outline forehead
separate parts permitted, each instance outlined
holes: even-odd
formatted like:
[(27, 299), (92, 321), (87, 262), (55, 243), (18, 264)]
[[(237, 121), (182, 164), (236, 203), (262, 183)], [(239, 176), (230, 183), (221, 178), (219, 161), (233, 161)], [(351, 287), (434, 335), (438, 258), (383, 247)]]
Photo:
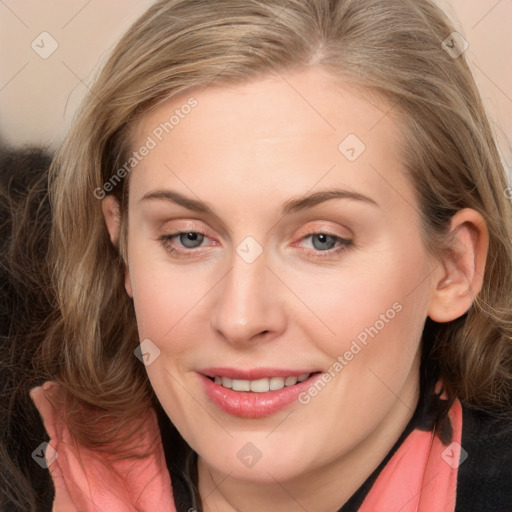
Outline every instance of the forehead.
[(244, 200), (259, 194), (269, 199), (275, 196), (276, 200), (285, 198), (276, 191), (291, 195), (304, 193), (317, 185), (334, 185), (385, 196), (391, 202), (401, 195), (413, 199), (410, 185), (404, 175), (399, 149), (401, 141), (398, 119), (385, 102), (363, 94), (335, 80), (326, 71), (316, 68), (303, 71), (271, 76), (234, 86), (211, 86), (182, 93), (159, 105), (140, 119), (131, 132), (131, 149), (136, 151), (147, 143), (153, 148), (140, 160), (130, 177), (133, 192), (138, 198), (156, 188), (172, 186), (187, 190), (207, 200), (214, 191)]

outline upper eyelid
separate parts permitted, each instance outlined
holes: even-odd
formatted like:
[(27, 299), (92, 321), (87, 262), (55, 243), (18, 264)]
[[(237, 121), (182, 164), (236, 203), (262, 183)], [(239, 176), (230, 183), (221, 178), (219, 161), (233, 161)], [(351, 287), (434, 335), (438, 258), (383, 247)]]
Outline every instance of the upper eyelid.
[[(325, 226), (325, 221), (322, 223), (319, 221), (322, 225), (316, 225), (308, 227), (302, 227), (295, 231), (297, 235), (293, 237), (299, 242), (305, 238), (312, 235), (317, 234), (325, 234), (338, 239), (342, 240), (346, 240), (353, 241), (355, 236), (352, 230), (346, 226), (343, 226), (345, 233), (340, 233), (340, 224), (337, 230), (336, 228)], [(296, 242), (292, 242), (295, 244)]]
[[(312, 234), (327, 234), (332, 236), (336, 236), (344, 239), (344, 235), (337, 233), (335, 229), (333, 228), (327, 227), (323, 228), (321, 227), (315, 226), (313, 227), (304, 228), (305, 232), (302, 236), (306, 236)], [(348, 227), (343, 228), (348, 231), (350, 231), (349, 236), (353, 236), (352, 232), (351, 231)], [(303, 229), (303, 228), (300, 228), (299, 231)]]
[[(296, 232), (303, 229), (307, 230), (306, 234), (317, 233), (323, 233), (330, 234), (344, 238), (344, 236), (336, 233), (334, 228), (327, 227), (325, 228), (316, 226), (305, 228), (303, 226), (292, 231)], [(172, 228), (167, 229), (176, 233), (181, 233), (196, 232), (204, 234), (208, 236), (207, 232), (212, 230), (210, 228), (204, 229), (200, 227), (194, 226), (189, 229), (180, 227)], [(183, 221), (189, 223), (199, 222), (201, 225), (208, 224), (201, 219), (192, 218), (184, 220), (185, 219), (173, 219), (169, 221), (170, 222)], [(315, 223), (325, 224), (326, 223), (333, 223), (333, 221), (315, 219), (304, 223), (306, 224)], [(346, 226), (342, 227), (349, 232), (349, 236), (353, 236), (352, 230)], [(224, 236), (223, 230), (221, 230), (221, 235)], [(165, 222), (165, 226), (168, 222)], [(340, 224), (337, 221), (336, 224)]]
[[(305, 230), (306, 231), (303, 235), (323, 233), (342, 238), (346, 237), (342, 234), (337, 233), (335, 228), (326, 226), (329, 224), (337, 223), (338, 229), (341, 227), (348, 232), (347, 234), (349, 237), (354, 236), (352, 230), (345, 225), (335, 222), (323, 219), (314, 219), (306, 222), (301, 221), (302, 224), (318, 223), (318, 225), (306, 227), (302, 226), (298, 228), (294, 228), (293, 232)], [(201, 219), (194, 218), (186, 219), (179, 218), (181, 219), (173, 219), (168, 222), (173, 222), (196, 223), (200, 223), (200, 228), (197, 224), (190, 227), (183, 227), (179, 226), (166, 228), (170, 231), (177, 234), (182, 233), (197, 232), (209, 237), (212, 238), (208, 233), (212, 231), (210, 227), (204, 228), (203, 226), (208, 224)], [(221, 236), (225, 236), (223, 230), (220, 231)], [(167, 221), (164, 225), (168, 224)], [(216, 228), (214, 231), (218, 231)]]

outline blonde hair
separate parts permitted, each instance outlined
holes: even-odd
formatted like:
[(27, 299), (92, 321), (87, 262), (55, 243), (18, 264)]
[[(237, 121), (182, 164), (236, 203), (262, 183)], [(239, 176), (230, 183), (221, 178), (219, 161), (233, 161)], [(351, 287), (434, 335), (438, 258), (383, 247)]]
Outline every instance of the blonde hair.
[[(131, 434), (125, 427), (155, 401), (143, 364), (132, 354), (138, 343), (133, 305), (123, 288), (128, 178), (111, 191), (121, 203), (123, 227), (119, 251), (110, 242), (95, 190), (102, 189), (129, 157), (129, 131), (134, 122), (159, 103), (188, 90), (215, 85), (236, 84), (268, 75), (317, 65), (329, 71), (335, 78), (385, 100), (400, 117), (404, 143), (400, 151), (420, 203), (425, 243), (429, 250), (441, 256), (445, 250), (450, 218), (460, 209), (471, 207), (483, 214), (489, 228), (490, 246), (483, 287), (467, 314), (455, 321), (435, 326), (434, 357), (450, 394), (477, 407), (500, 407), (510, 411), (512, 391), (512, 206), (505, 194), (507, 181), (489, 123), (471, 73), (463, 55), (454, 59), (441, 44), (455, 31), (439, 8), (427, 0), (244, 0), (164, 0), (156, 3), (123, 35), (82, 104), (74, 124), (51, 165), (51, 199), (54, 216), (51, 239), (51, 260), (57, 307), (57, 321), (51, 326), (37, 356), (42, 369), (65, 387), (73, 405), (68, 420), (76, 436), (86, 445), (98, 447), (117, 441), (121, 447)], [(106, 422), (99, 429), (97, 421), (83, 411), (95, 409)]]

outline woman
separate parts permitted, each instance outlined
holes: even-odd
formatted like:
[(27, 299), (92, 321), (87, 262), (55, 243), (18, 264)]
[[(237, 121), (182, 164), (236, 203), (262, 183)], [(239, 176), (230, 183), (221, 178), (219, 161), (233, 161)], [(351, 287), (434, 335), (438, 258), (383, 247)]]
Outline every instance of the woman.
[(57, 309), (33, 362), (46, 382), (30, 391), (51, 441), (35, 448), (33, 457), (49, 468), (55, 488), (54, 510), (292, 510), (393, 511), (506, 510), (510, 503), (511, 305), (512, 216), (505, 175), (480, 98), (452, 28), (436, 6), (422, 0), (193, 2), (159, 1), (121, 39), (83, 104), (74, 125), (52, 162), (50, 187), (53, 217), (50, 258)]

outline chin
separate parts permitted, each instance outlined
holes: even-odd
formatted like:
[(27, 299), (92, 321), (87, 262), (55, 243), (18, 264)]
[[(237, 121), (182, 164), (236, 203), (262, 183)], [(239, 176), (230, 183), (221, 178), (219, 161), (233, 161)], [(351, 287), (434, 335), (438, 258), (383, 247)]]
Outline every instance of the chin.
[(277, 443), (272, 443), (265, 439), (269, 432), (247, 436), (228, 445), (219, 445), (219, 451), (213, 453), (209, 450), (203, 450), (199, 447), (199, 454), (207, 465), (215, 470), (236, 480), (255, 483), (267, 484), (275, 484), (276, 480), (280, 482), (293, 479), (308, 471), (311, 465), (306, 463), (305, 455), (300, 443), (295, 446), (281, 442), (276, 438)]

